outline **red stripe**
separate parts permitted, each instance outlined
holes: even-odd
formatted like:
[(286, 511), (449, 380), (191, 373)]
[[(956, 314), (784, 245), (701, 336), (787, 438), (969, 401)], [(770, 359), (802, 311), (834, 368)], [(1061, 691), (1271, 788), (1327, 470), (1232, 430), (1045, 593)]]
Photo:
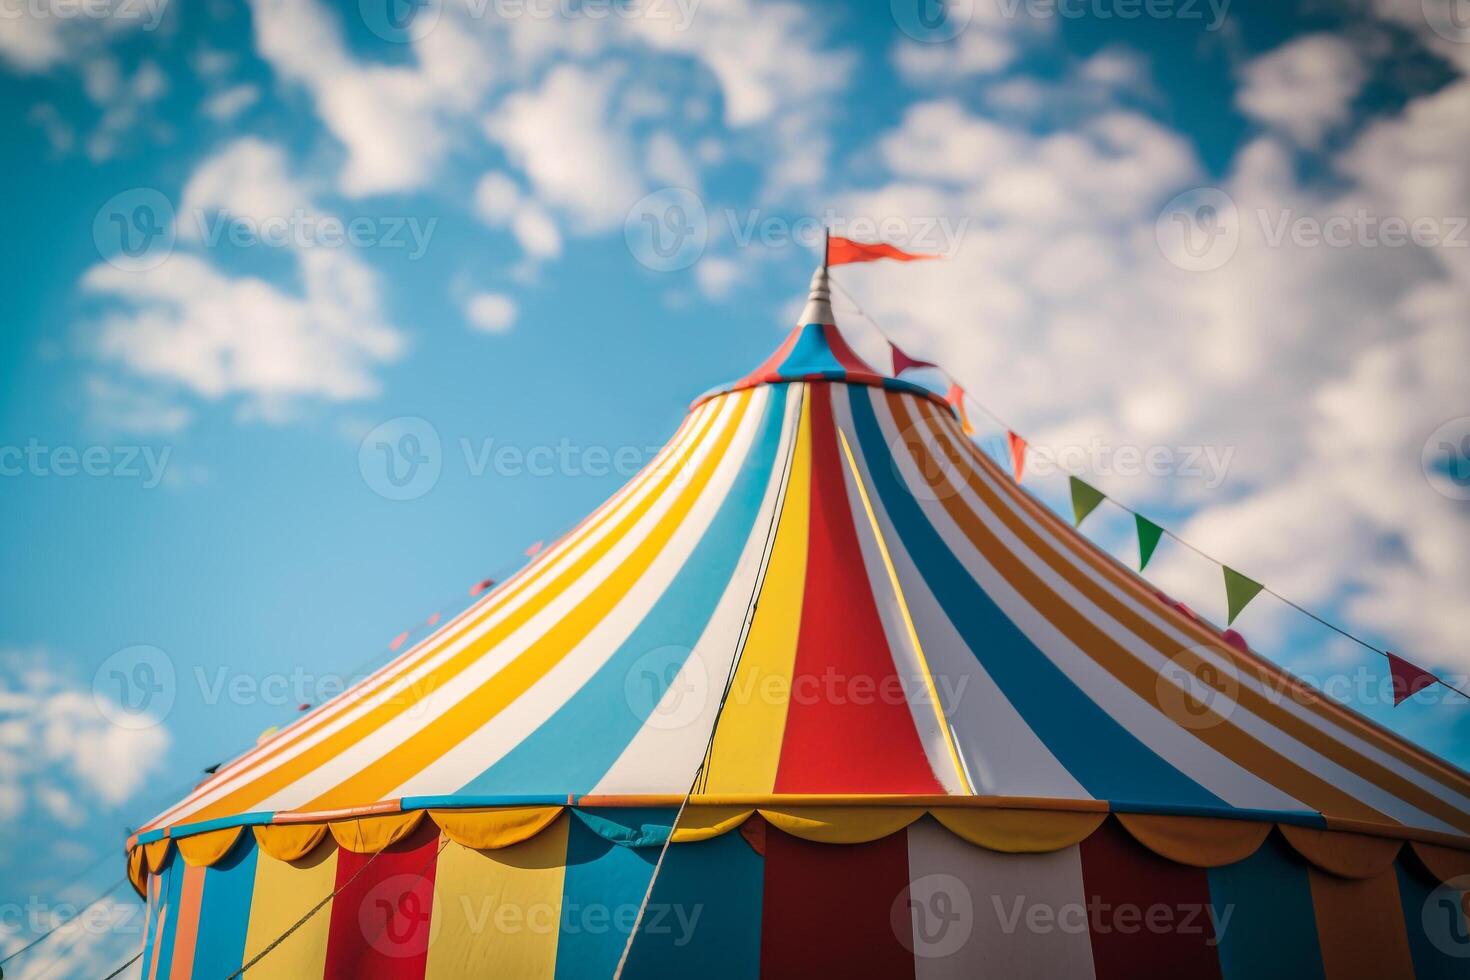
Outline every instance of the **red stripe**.
[(848, 374), (848, 380), (864, 382), (879, 382), (883, 377), (852, 350), (839, 330), (835, 325), (822, 325), (823, 335), (829, 349), (835, 358)]
[(431, 932), (433, 891), (439, 841), (438, 827), (425, 819), (414, 833), (376, 856), (339, 850), (336, 883), (340, 890), (332, 903), (324, 978), (351, 980), (362, 977), (423, 980)]
[(1210, 911), (1208, 871), (1168, 861), (1143, 847), (1110, 818), (1080, 845), (1096, 980), (1134, 980), (1139, 977), (1219, 978), (1221, 974)]
[(936, 794), (946, 792), (933, 773), (918, 734), (876, 608), (854, 525), (831, 406), (833, 384), (810, 385), (812, 461), (811, 506), (805, 588), (788, 712), (774, 789), (777, 793), (893, 793)]
[(761, 944), (761, 974), (762, 978), (865, 977), (904, 978), (914, 976), (913, 954), (900, 941), (893, 923), (908, 924), (908, 915), (893, 916), (894, 904), (903, 900), (908, 882), (907, 833), (896, 833), (868, 844), (842, 845), (808, 842), (773, 829), (766, 836)]

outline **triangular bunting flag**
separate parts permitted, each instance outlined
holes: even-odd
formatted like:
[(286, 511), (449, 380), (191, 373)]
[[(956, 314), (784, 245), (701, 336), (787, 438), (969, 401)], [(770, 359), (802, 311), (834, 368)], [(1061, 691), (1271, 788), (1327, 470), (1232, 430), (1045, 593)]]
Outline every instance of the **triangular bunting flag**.
[(533, 557), (539, 553), (544, 547), (544, 541), (538, 540), (525, 549), (525, 555), (528, 557)]
[(478, 582), (471, 587), (468, 594), (472, 597), (476, 596), (492, 587), (495, 583), (493, 579), (488, 578)]
[(1007, 431), (1007, 439), (1012, 465), (1014, 479), (1017, 484), (1021, 482), (1024, 469), (1025, 453), (1028, 445), (1025, 439), (1012, 431)]
[(1226, 629), (1222, 634), (1222, 640), (1228, 645), (1244, 653), (1249, 653), (1249, 646), (1243, 635), (1233, 629)]
[(946, 395), (946, 400), (955, 410), (959, 418), (964, 434), (974, 436), (975, 430), (969, 419), (964, 406), (965, 392), (958, 384), (951, 383)]
[(1083, 520), (1087, 516), (1106, 498), (1105, 494), (1076, 477), (1069, 477), (1076, 526), (1080, 526)]
[(1139, 568), (1140, 572), (1144, 570), (1149, 562), (1160, 540), (1163, 529), (1139, 514), (1135, 514), (1139, 546), (1140, 564)]
[(437, 624), (441, 617), (441, 612), (436, 611), (426, 620), (426, 625), (431, 627)]
[(889, 345), (891, 349), (892, 365), (892, 373), (896, 377), (906, 370), (913, 368), (934, 368), (938, 366), (931, 362), (920, 360), (912, 357), (890, 341)]
[(1398, 705), (1422, 690), (1438, 682), (1438, 678), (1414, 664), (1388, 651), (1387, 656), (1389, 662), (1392, 678), (1394, 705)]
[(390, 650), (397, 651), (404, 643), (408, 639), (409, 633), (407, 630), (394, 637), (390, 644)]
[(1222, 565), (1227, 595), (1228, 614), (1227, 625), (1231, 624), (1238, 615), (1246, 606), (1263, 588), (1261, 584), (1239, 573), (1227, 566)]

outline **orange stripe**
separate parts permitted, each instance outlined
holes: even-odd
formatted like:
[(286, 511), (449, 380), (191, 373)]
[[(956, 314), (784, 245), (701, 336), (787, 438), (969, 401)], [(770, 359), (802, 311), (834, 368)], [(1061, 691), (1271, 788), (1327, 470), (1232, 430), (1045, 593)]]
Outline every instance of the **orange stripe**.
[[(243, 812), (334, 758), (383, 725), (412, 708), (436, 688), (451, 681), (490, 649), (528, 622), (599, 561), (658, 500), (679, 475), (682, 467), (674, 465), (675, 456), (663, 469), (648, 495), (616, 522), (605, 537), (563, 571), (541, 591), (476, 640), (402, 692), (364, 713), (299, 755), (259, 774), (254, 781), (239, 787), (189, 817), (194, 821)], [(733, 406), (731, 426), (740, 415), (744, 401)], [(680, 457), (702, 441), (697, 435), (681, 451)], [(711, 422), (719, 412), (717, 408), (708, 415)]]
[[(1470, 830), (1470, 817), (1452, 804), (1396, 774), (1278, 706), (1260, 692), (1241, 684), (1235, 698), (1239, 704), (1282, 732), (1398, 799), (1461, 830)], [(993, 513), (1055, 572), (1141, 640), (1205, 680), (1214, 676), (1213, 670), (1198, 671), (1199, 666), (1207, 662), (1191, 650), (1178, 648), (1163, 632), (1069, 562), (1019, 519), (972, 470), (966, 481)], [(1268, 688), (1286, 675), (1259, 662), (1247, 663), (1234, 662), (1256, 674)], [(1099, 554), (1100, 561), (1087, 561), (1091, 557), (1079, 549), (1075, 553), (1100, 573), (1117, 572), (1117, 562)], [(1214, 650), (1234, 651), (1216, 636), (1200, 631)], [(932, 415), (928, 418), (932, 429), (945, 438), (952, 451), (957, 441), (951, 433), (941, 433)], [(1091, 544), (1068, 528), (1058, 539)], [(997, 486), (1007, 486), (1007, 480), (997, 479)], [(974, 457), (980, 455), (966, 439)], [(1383, 814), (1385, 822), (1400, 822)], [(998, 473), (992, 464), (989, 469), (993, 476)], [(1266, 772), (1252, 770), (1266, 779)], [(1150, 593), (1148, 601), (1157, 601)]]
[[(1034, 607), (1087, 656), (1148, 703), (1162, 711), (1157, 700), (1157, 674), (1075, 608), (1060, 598), (1016, 555), (995, 538), (976, 513), (968, 508), (921, 442), (903, 408), (889, 397), (903, 440), (920, 472), (934, 489), (943, 507), (977, 550), (1028, 604)], [(1312, 791), (1308, 805), (1366, 819), (1383, 816), (1376, 811), (1294, 763), (1250, 735), (1222, 720), (1221, 724), (1184, 730), (1251, 772), (1283, 772), (1292, 779), (1292, 795), (1301, 798), (1295, 787), (1305, 787)], [(1013, 528), (1026, 544), (1039, 551), (1039, 544), (1025, 528)], [(991, 495), (972, 478), (971, 487), (985, 499)]]
[(187, 980), (191, 977), (200, 920), (200, 913), (206, 868), (189, 866), (180, 860), (184, 876), (182, 883), (169, 980)]
[(1381, 980), (1392, 977), (1411, 977), (1415, 975), (1396, 875), (1393, 868), (1367, 879), (1347, 879), (1331, 875), (1309, 866), (1308, 872), (1321, 952), (1327, 980)]
[[(1331, 699), (1255, 652), (1247, 652), (1223, 643), (1218, 633), (1204, 624), (1171, 610), (1159, 609), (1159, 614), (1200, 642), (1207, 643), (1276, 690), (1291, 693), (1292, 699), (1322, 720), (1348, 730), (1376, 748), (1459, 793), (1470, 796), (1470, 774), (1435, 755), (1368, 718)], [(969, 440), (962, 441), (972, 461), (989, 475), (995, 486), (1018, 507), (1052, 530), (1060, 540), (1069, 544), (1069, 550), (1105, 578), (1151, 608), (1157, 601), (1152, 584), (1116, 561), (1004, 475), (996, 465)], [(1287, 714), (1291, 724), (1304, 725), (1305, 721), (1272, 703), (1270, 709)], [(1328, 744), (1339, 745), (1329, 737)]]
[(561, 538), (484, 599), (461, 612), (430, 637), (407, 650), (311, 714), (287, 727), (266, 745), (254, 748), (230, 763), (142, 829), (150, 829), (162, 823), (178, 822), (173, 819), (185, 806), (225, 780), (266, 765), (288, 747), (315, 732), (444, 647), (547, 575), (554, 549), (564, 544), (570, 547), (602, 527), (619, 504), (652, 480), (664, 466), (672, 467), (675, 458), (686, 456), (700, 441), (699, 434), (709, 427), (719, 412), (716, 408), (703, 413), (690, 412), (661, 452), (629, 482)]
[(617, 568), (574, 609), (474, 691), (454, 702), (447, 710), (348, 779), (312, 800), (307, 809), (347, 804), (352, 800), (379, 799), (437, 760), (520, 697), (577, 646), (631, 592), (689, 514), (725, 458), (750, 407), (749, 392), (740, 394), (730, 422), (709, 448), (696, 474), (678, 491), (673, 504)]

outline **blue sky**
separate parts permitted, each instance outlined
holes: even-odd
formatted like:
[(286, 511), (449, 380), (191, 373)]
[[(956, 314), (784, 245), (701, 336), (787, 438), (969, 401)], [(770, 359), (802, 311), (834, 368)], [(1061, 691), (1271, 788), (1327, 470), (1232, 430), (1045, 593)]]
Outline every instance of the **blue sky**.
[[(0, 361), (0, 545), (10, 557), (0, 615), (0, 828), (33, 844), (0, 853), (11, 892), (50, 904), (90, 896), (120, 871), (122, 837), (214, 764), (386, 655), (393, 635), (466, 602), (466, 588), (574, 524), (673, 431), (691, 397), (763, 359), (796, 313), (815, 259), (797, 219), (831, 214), (840, 233), (873, 230), (946, 262), (838, 270), (844, 288), (915, 354), (938, 360), (1038, 447), (1031, 487), (1065, 508), (1064, 462), (1212, 553), (1364, 637), (1449, 674), (1470, 670), (1461, 614), (1470, 576), (1464, 455), (1470, 264), (1463, 219), (1470, 197), (1470, 37), (1436, 5), (1382, 0), (1352, 11), (1322, 4), (1009, 0), (955, 4), (929, 28), (915, 6), (698, 0), (601, 8), (555, 3), (432, 3), (414, 10), (314, 1), (109, 3), (96, 16), (66, 17), (42, 0), (0, 22), (0, 161), (11, 188), (0, 275), (6, 314)], [(1383, 700), (1382, 662), (1263, 597), (1239, 622), (1254, 647), (1461, 765), (1470, 760), (1470, 704), (1437, 695), (1393, 711)], [(1218, 568), (1166, 543), (1149, 575), (1209, 617), (1224, 619)], [(100, 708), (142, 664), (168, 689), (155, 726)], [(136, 939), (123, 929), (76, 938), (58, 972), (109, 959)], [(1086, 530), (1125, 559), (1133, 555), (1126, 515), (1103, 509)], [(393, 486), (379, 443), (429, 459), (416, 484)], [(842, 300), (837, 317), (863, 351), (882, 356), (871, 326)], [(1204, 201), (1219, 211), (1197, 241), (1170, 238)], [(1161, 464), (1142, 470), (1126, 453), (1152, 449)], [(1396, 245), (1394, 220), (1420, 232)], [(27, 931), (7, 918), (8, 949)]]

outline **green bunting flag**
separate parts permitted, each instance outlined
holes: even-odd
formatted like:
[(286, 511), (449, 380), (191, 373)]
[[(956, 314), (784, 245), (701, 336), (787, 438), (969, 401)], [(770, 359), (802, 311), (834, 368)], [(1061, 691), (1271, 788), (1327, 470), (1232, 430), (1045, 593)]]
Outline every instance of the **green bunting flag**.
[(1227, 625), (1231, 624), (1238, 615), (1246, 606), (1263, 588), (1261, 584), (1239, 573), (1227, 566), (1222, 565), (1227, 595), (1228, 611)]
[(1089, 515), (1106, 497), (1102, 492), (1075, 477), (1069, 477), (1075, 518), (1075, 525), (1079, 527), (1085, 517)]
[(1153, 554), (1161, 538), (1164, 529), (1139, 514), (1135, 514), (1139, 547), (1140, 564), (1139, 569), (1141, 573), (1145, 569)]

